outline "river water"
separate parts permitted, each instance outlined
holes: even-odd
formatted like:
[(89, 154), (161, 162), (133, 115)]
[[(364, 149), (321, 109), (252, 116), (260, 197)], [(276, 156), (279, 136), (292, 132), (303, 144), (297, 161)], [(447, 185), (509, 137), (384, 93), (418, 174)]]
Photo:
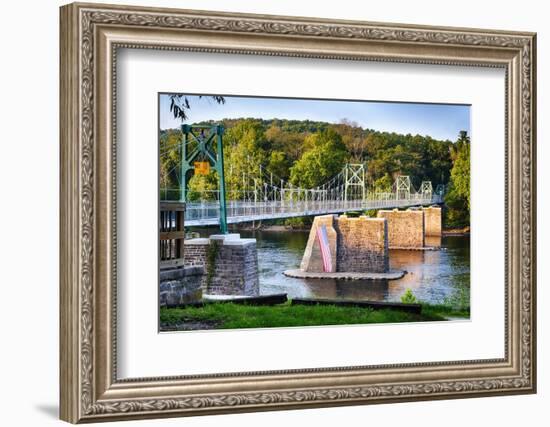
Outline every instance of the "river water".
[[(418, 300), (435, 304), (449, 302), (462, 305), (469, 305), (470, 292), (470, 236), (448, 236), (441, 238), (426, 238), (426, 244), (439, 248), (435, 250), (421, 251), (390, 250), (390, 269), (406, 270), (405, 276), (398, 280), (346, 280), (324, 279), (300, 279), (284, 276), (283, 271), (300, 267), (309, 234), (305, 231), (252, 231), (238, 230), (242, 237), (252, 237), (257, 240), (259, 273), (260, 279), (260, 295), (287, 293), (289, 298), (323, 298), (365, 301), (400, 301), (401, 295), (410, 288)], [(219, 232), (216, 228), (196, 230), (203, 236)]]
[[(439, 247), (435, 250), (422, 251), (390, 250), (390, 268), (403, 270), (407, 272), (403, 278), (392, 281), (315, 279), (300, 279), (283, 276), (283, 270), (299, 268), (309, 233), (300, 231), (239, 231), (242, 237), (252, 237), (257, 239), (260, 288), (260, 294), (288, 293), (289, 298), (324, 298), (348, 300), (399, 301), (402, 294), (410, 288), (419, 300), (432, 303), (457, 302), (469, 304), (470, 270), (470, 236), (450, 236), (428, 240), (425, 244)], [(211, 234), (205, 231), (201, 230), (201, 235)], [(211, 233), (218, 231), (212, 228)]]

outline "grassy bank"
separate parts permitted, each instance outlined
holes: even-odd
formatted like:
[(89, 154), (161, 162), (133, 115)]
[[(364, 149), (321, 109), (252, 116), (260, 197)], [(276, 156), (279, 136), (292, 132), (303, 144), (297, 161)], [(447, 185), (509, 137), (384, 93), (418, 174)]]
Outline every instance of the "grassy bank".
[(342, 307), (331, 305), (320, 305), (312, 306), (292, 305), (288, 302), (283, 304), (271, 306), (264, 306), (244, 305), (228, 303), (210, 303), (200, 307), (172, 308), (160, 308), (161, 330), (229, 329), (273, 327), (335, 325), (389, 323), (431, 321), (439, 321), (451, 318), (469, 318), (469, 311), (463, 310), (456, 310), (448, 306), (423, 304), (421, 314), (406, 313), (398, 310), (387, 309), (375, 310), (369, 308), (349, 307)]

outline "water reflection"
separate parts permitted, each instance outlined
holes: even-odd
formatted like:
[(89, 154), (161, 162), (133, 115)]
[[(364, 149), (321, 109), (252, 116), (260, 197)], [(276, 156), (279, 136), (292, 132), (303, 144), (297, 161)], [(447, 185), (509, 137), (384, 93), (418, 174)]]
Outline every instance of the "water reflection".
[[(287, 269), (299, 268), (308, 237), (308, 232), (240, 231), (242, 237), (253, 237), (257, 239), (261, 294), (286, 293), (291, 297), (326, 298), (384, 301), (398, 301), (407, 288), (411, 289), (419, 300), (435, 303), (442, 302), (459, 294), (469, 297), (470, 279), (470, 243), (469, 236), (451, 236), (426, 240), (427, 245), (438, 246), (438, 249), (423, 251), (390, 250), (390, 268), (404, 270), (408, 273), (401, 279), (392, 281), (379, 281), (306, 279), (288, 278), (281, 273)], [(205, 234), (215, 233), (213, 229)]]
[(442, 237), (440, 236), (425, 236), (425, 245), (429, 247), (433, 247), (440, 248), (442, 244)]
[(307, 285), (310, 292), (310, 297), (349, 300), (364, 300), (379, 301), (384, 300), (388, 290), (388, 281), (384, 280), (376, 281), (360, 281), (325, 279), (308, 281)]

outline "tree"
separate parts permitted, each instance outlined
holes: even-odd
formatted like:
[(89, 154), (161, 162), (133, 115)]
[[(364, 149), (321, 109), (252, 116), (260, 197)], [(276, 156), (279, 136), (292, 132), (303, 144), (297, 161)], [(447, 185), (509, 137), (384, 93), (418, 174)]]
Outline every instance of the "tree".
[[(169, 94), (170, 102), (170, 110), (173, 114), (175, 119), (179, 118), (182, 122), (188, 118), (186, 110), (192, 109), (187, 95), (179, 93), (181, 94)], [(222, 96), (215, 95), (210, 97), (219, 104), (225, 104), (225, 98)], [(203, 97), (202, 95), (197, 96), (199, 99)]]
[(392, 188), (393, 180), (390, 176), (389, 174), (386, 174), (374, 181), (374, 186), (375, 192), (380, 193), (384, 193), (391, 192)]
[(272, 151), (269, 157), (267, 168), (267, 172), (273, 174), (279, 179), (288, 180), (291, 164), (286, 153), (282, 151)]
[[(294, 126), (288, 124), (288, 121), (284, 121), (274, 120), (265, 132), (265, 136), (271, 150), (284, 152), (290, 162), (294, 162), (299, 159), (305, 149), (304, 144), (304, 139), (309, 135), (309, 131), (300, 132), (294, 130)], [(286, 124), (285, 129), (280, 126), (282, 124)]]
[(340, 136), (334, 129), (330, 128), (311, 135), (306, 138), (311, 148), (303, 154), (301, 158), (290, 168), (290, 180), (293, 184), (303, 188), (314, 188), (326, 182), (341, 171), (348, 158), (348, 154)]
[(461, 131), (458, 139), (451, 149), (451, 155), (453, 159), (453, 166), (450, 173), (451, 180), (445, 198), (445, 203), (447, 207), (446, 225), (453, 227), (461, 227), (469, 225), (470, 197), (470, 139), (465, 131)]
[(350, 154), (351, 161), (355, 163), (362, 163), (364, 159), (365, 149), (365, 143), (363, 135), (363, 129), (355, 122), (350, 121), (347, 119), (343, 119), (335, 128), (342, 137), (342, 140), (347, 150)]
[[(469, 137), (464, 131), (455, 142), (436, 140), (426, 135), (407, 135), (390, 132), (381, 132), (359, 126), (355, 123), (345, 120), (338, 124), (304, 120), (235, 118), (221, 120), (226, 130), (223, 137), (226, 185), (228, 199), (241, 199), (246, 194), (249, 198), (254, 190), (263, 189), (273, 173), (273, 183), (279, 186), (279, 178), (304, 188), (314, 188), (325, 183), (341, 171), (346, 162), (367, 163), (367, 179), (369, 186), (379, 192), (389, 192), (398, 174), (409, 175), (414, 187), (418, 189), (422, 181), (431, 181), (434, 187), (438, 184), (449, 184), (446, 201), (451, 219), (456, 223), (467, 224), (469, 204)], [(161, 160), (160, 179), (162, 187), (176, 188), (180, 185), (178, 180), (179, 146), (182, 138), (180, 130), (161, 130), (160, 143)], [(204, 187), (198, 178), (192, 183), (200, 188)], [(218, 123), (210, 120), (197, 124), (208, 125)]]
[(188, 182), (187, 195), (187, 200), (191, 202), (200, 201), (206, 201), (217, 200), (218, 180), (218, 175), (216, 171), (212, 170), (208, 175), (193, 175)]
[(470, 139), (465, 131), (461, 131), (454, 152), (454, 161), (451, 173), (451, 180), (458, 197), (459, 197), (467, 201), (468, 210), (470, 207)]
[(169, 129), (171, 130), (161, 131), (159, 148), (160, 166), (160, 187), (164, 189), (169, 189), (168, 196), (177, 196), (176, 191), (175, 190), (179, 187), (178, 182), (178, 176), (179, 170), (177, 166), (179, 165), (179, 148), (182, 137), (181, 131), (176, 129)]
[(254, 185), (263, 182), (261, 174), (262, 166), (265, 167), (267, 156), (265, 148), (266, 142), (264, 130), (261, 121), (253, 119), (245, 119), (240, 121), (225, 132), (224, 141), (224, 151), (225, 173), (226, 182), (232, 198), (239, 198), (243, 191), (249, 191), (253, 189)]

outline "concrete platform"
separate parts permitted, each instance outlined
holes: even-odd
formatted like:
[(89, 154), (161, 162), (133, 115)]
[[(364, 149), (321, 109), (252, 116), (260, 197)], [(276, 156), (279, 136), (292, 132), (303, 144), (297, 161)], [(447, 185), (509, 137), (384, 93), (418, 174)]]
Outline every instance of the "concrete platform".
[(387, 273), (375, 273), (353, 272), (336, 272), (332, 273), (314, 272), (306, 272), (299, 269), (285, 270), (283, 274), (288, 277), (314, 279), (330, 279), (353, 280), (394, 280), (402, 278), (405, 274), (405, 271), (399, 270), (393, 270)]

